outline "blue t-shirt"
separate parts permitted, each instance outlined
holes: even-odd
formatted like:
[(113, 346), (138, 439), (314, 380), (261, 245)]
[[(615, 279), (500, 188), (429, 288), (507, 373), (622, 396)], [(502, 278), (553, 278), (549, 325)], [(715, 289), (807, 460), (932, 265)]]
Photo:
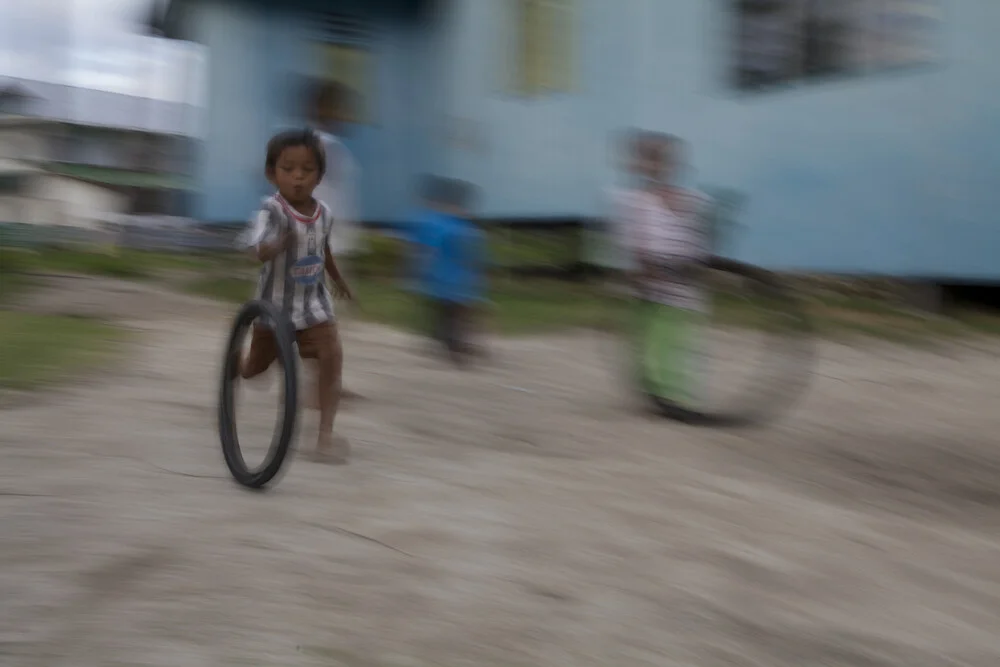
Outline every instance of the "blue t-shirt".
[(425, 210), (415, 218), (411, 239), (414, 245), (414, 285), (417, 292), (432, 298), (462, 303), (479, 300), (483, 286), (483, 235), (470, 221), (435, 211)]

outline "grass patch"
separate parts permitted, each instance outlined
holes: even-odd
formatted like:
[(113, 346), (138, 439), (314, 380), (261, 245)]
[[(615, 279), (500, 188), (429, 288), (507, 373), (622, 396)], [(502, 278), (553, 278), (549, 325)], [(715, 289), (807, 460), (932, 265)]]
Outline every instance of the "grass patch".
[(183, 291), (194, 295), (206, 297), (233, 304), (241, 304), (252, 298), (255, 286), (253, 279), (230, 277), (220, 277), (214, 276), (201, 276), (183, 284)]
[(101, 363), (124, 338), (123, 330), (94, 319), (54, 315), (42, 315), (0, 310), (0, 387), (12, 389), (32, 389), (93, 367)]
[(32, 285), (32, 282), (27, 275), (0, 270), (0, 305), (10, 304), (16, 296), (22, 293)]
[(487, 227), (485, 231), (489, 250), (490, 261), (496, 267), (504, 268), (517, 267), (565, 267), (572, 266), (580, 260), (583, 240), (583, 232), (580, 228), (531, 229), (503, 228)]
[[(585, 287), (557, 281), (523, 281), (495, 287), (490, 293), (494, 308), (490, 316), (491, 326), (501, 333), (511, 335), (543, 332), (576, 327), (596, 326), (607, 313), (610, 301), (595, 296), (593, 292)], [(424, 330), (425, 315), (420, 298), (401, 288), (393, 280), (369, 279), (355, 280), (352, 286), (356, 293), (362, 319), (412, 331)], [(242, 304), (252, 297), (254, 285), (252, 280), (238, 278), (205, 276), (194, 280), (183, 286), (186, 292), (234, 304)]]
[[(973, 334), (1000, 335), (1000, 315), (986, 311), (960, 310), (943, 317), (926, 315), (899, 307), (886, 300), (854, 295), (825, 294), (821, 296), (807, 294), (805, 308), (818, 336), (836, 339), (871, 337), (903, 343), (918, 344)], [(627, 316), (625, 305), (610, 297), (597, 285), (553, 279), (500, 277), (491, 281), (490, 299), (494, 305), (489, 316), (491, 330), (510, 335), (549, 332), (574, 328), (607, 327), (610, 322)], [(359, 299), (362, 318), (406, 330), (420, 331), (425, 328), (425, 314), (419, 299), (400, 287), (392, 269), (379, 272), (356, 272), (353, 286)], [(182, 285), (184, 291), (240, 305), (252, 297), (254, 284), (252, 273), (254, 263), (238, 254), (220, 256), (208, 269)], [(713, 320), (722, 325), (755, 329), (773, 329), (777, 322), (765, 303), (748, 301), (722, 287), (713, 298)]]
[(152, 268), (149, 262), (143, 262), (141, 258), (132, 253), (111, 253), (73, 249), (47, 249), (28, 254), (25, 261), (30, 270), (37, 272), (78, 273), (128, 279), (144, 279), (152, 276)]
[[(605, 295), (594, 286), (555, 280), (496, 280), (489, 294), (493, 307), (489, 317), (491, 329), (505, 335), (518, 335), (607, 326), (610, 321), (626, 321), (627, 305)], [(806, 311), (817, 334), (822, 337), (837, 339), (864, 336), (911, 344), (972, 334), (1000, 334), (1000, 316), (983, 312), (961, 312), (952, 317), (926, 317), (872, 300), (845, 297), (806, 303)], [(363, 278), (354, 283), (363, 319), (411, 331), (422, 331), (425, 327), (425, 314), (420, 300), (390, 279)], [(767, 304), (752, 302), (722, 293), (713, 300), (713, 320), (722, 325), (752, 329), (772, 329), (776, 321), (767, 311)], [(205, 276), (185, 284), (185, 291), (234, 304), (240, 304), (253, 297), (253, 279), (231, 277)]]
[(200, 271), (234, 262), (228, 255), (219, 254), (169, 253), (122, 249), (114, 251), (103, 251), (78, 248), (44, 248), (37, 250), (17, 250), (5, 251), (4, 260), (13, 267), (7, 273), (23, 273), (32, 272), (75, 273), (124, 279), (128, 280), (149, 279), (168, 271)]

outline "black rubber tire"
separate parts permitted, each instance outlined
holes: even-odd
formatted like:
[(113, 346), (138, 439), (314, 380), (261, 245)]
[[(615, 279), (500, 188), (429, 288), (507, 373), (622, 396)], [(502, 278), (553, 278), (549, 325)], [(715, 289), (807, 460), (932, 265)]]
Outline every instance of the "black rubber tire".
[[(235, 317), (225, 351), (219, 399), (218, 416), (219, 435), (225, 462), (235, 480), (245, 487), (259, 489), (268, 484), (280, 471), (287, 455), (296, 430), (298, 410), (297, 399), (297, 378), (298, 364), (294, 333), (288, 319), (271, 303), (260, 301), (250, 301), (243, 306)], [(237, 364), (244, 340), (254, 321), (264, 321), (274, 331), (278, 352), (277, 362), (283, 369), (283, 406), (281, 422), (275, 429), (267, 456), (261, 465), (254, 469), (248, 467), (243, 457), (236, 428), (234, 399), (234, 384), (237, 380)]]
[(790, 408), (803, 396), (810, 380), (815, 354), (813, 327), (802, 303), (781, 281), (775, 274), (747, 264), (723, 258), (713, 258), (708, 263), (709, 269), (733, 275), (743, 280), (756, 296), (765, 297), (775, 306), (782, 321), (781, 333), (768, 335), (762, 358), (754, 370), (753, 378), (741, 406), (724, 410), (697, 410), (664, 400), (653, 392), (644, 376), (636, 384), (634, 373), (631, 381), (661, 415), (673, 420), (693, 425), (729, 428), (758, 426), (774, 421)]

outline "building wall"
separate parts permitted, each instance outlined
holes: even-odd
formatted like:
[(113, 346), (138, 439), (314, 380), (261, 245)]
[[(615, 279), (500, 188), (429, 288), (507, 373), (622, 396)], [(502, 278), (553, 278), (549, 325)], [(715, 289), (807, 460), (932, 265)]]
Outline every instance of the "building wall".
[(0, 159), (35, 161), (43, 161), (51, 158), (50, 145), (47, 136), (36, 129), (27, 129), (23, 127), (0, 127)]
[[(412, 201), (413, 176), (427, 170), (467, 178), (482, 188), (481, 213), (487, 217), (591, 217), (604, 212), (603, 190), (620, 178), (608, 149), (614, 132), (631, 125), (678, 134), (690, 141), (695, 168), (689, 182), (734, 189), (747, 197), (742, 234), (729, 254), (770, 268), (974, 279), (1000, 278), (995, 257), (1000, 246), (1000, 190), (993, 182), (1000, 170), (1000, 77), (993, 29), (1000, 24), (1000, 4), (994, 0), (943, 0), (942, 58), (935, 65), (751, 94), (735, 92), (729, 85), (730, 23), (725, 0), (575, 0), (575, 83), (564, 93), (526, 97), (505, 89), (503, 71), (513, 49), (508, 29), (514, 0), (441, 0), (442, 11), (416, 22), (396, 19), (386, 2), (368, 5), (378, 24), (377, 120), (352, 138), (363, 164), (363, 216), (372, 221), (404, 218)], [(185, 13), (190, 32), (209, 48), (208, 136), (198, 168), (205, 191), (198, 217), (225, 222), (244, 218), (267, 189), (261, 173), (263, 146), (271, 131), (292, 120), (281, 77), (289, 71), (308, 71), (307, 25), (296, 9), (198, 2)], [(347, 1), (323, 6), (359, 7)]]
[(430, 75), (433, 28), (408, 16), (407, 1), (319, 3), (302, 2), (295, 6), (221, 1), (186, 4), (180, 32), (208, 48), (208, 97), (205, 138), (197, 160), (196, 179), (202, 185), (194, 215), (206, 221), (231, 222), (248, 218), (263, 196), (271, 192), (264, 176), (264, 153), (267, 139), (279, 130), (302, 126), (302, 84), (305, 77), (319, 74), (313, 42), (323, 36), (310, 12), (318, 9), (334, 9), (369, 20), (372, 34), (367, 46), (372, 50), (373, 101), (370, 122), (352, 127), (346, 141), (363, 167), (360, 183), (363, 218), (388, 222), (405, 217), (411, 206), (414, 176), (432, 162), (427, 137), (429, 131), (424, 82)]
[(90, 183), (43, 173), (25, 168), (22, 174), (20, 192), (0, 194), (0, 222), (96, 229), (101, 222), (106, 222), (127, 211), (129, 203), (128, 196)]
[(691, 181), (736, 189), (750, 199), (740, 221), (747, 226), (732, 255), (773, 268), (983, 279), (1000, 277), (995, 255), (1000, 246), (1000, 190), (992, 184), (1000, 164), (1000, 77), (993, 29), (1000, 24), (1000, 4), (992, 0), (945, 0), (941, 62), (935, 65), (753, 94), (736, 93), (728, 86), (729, 24), (724, 2), (640, 0), (577, 0), (578, 81), (570, 93), (531, 98), (503, 94), (494, 75), (504, 54), (496, 33), (512, 3), (493, 0), (458, 0), (451, 104), (456, 115), (470, 119), (482, 138), (482, 155), (449, 146), (448, 163), (456, 174), (470, 174), (484, 186), (486, 216), (596, 215), (601, 211), (600, 190), (616, 178), (607, 153), (612, 132), (630, 125), (675, 133), (691, 141), (696, 172)]
[(37, 202), (48, 202), (50, 209), (58, 210), (60, 215), (55, 224), (72, 227), (91, 229), (118, 216), (127, 212), (130, 203), (127, 195), (87, 182), (51, 175), (44, 175), (33, 180), (34, 188), (30, 194)]
[(190, 167), (191, 139), (178, 135), (149, 134), (111, 128), (105, 128), (49, 122), (29, 122), (0, 127), (0, 158), (16, 159), (42, 162), (51, 161), (128, 170), (184, 174)]

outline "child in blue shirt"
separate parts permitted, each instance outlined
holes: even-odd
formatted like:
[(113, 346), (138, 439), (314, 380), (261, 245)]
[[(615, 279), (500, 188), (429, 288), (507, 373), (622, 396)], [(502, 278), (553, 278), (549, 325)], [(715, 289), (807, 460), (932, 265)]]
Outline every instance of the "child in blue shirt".
[(453, 179), (429, 178), (425, 185), (423, 209), (415, 221), (413, 232), (413, 249), (414, 289), (424, 300), (429, 318), (431, 338), (443, 345), (455, 363), (461, 364), (477, 350), (471, 339), (475, 320), (480, 306), (485, 285), (485, 238), (470, 217), (473, 188), (470, 184)]

